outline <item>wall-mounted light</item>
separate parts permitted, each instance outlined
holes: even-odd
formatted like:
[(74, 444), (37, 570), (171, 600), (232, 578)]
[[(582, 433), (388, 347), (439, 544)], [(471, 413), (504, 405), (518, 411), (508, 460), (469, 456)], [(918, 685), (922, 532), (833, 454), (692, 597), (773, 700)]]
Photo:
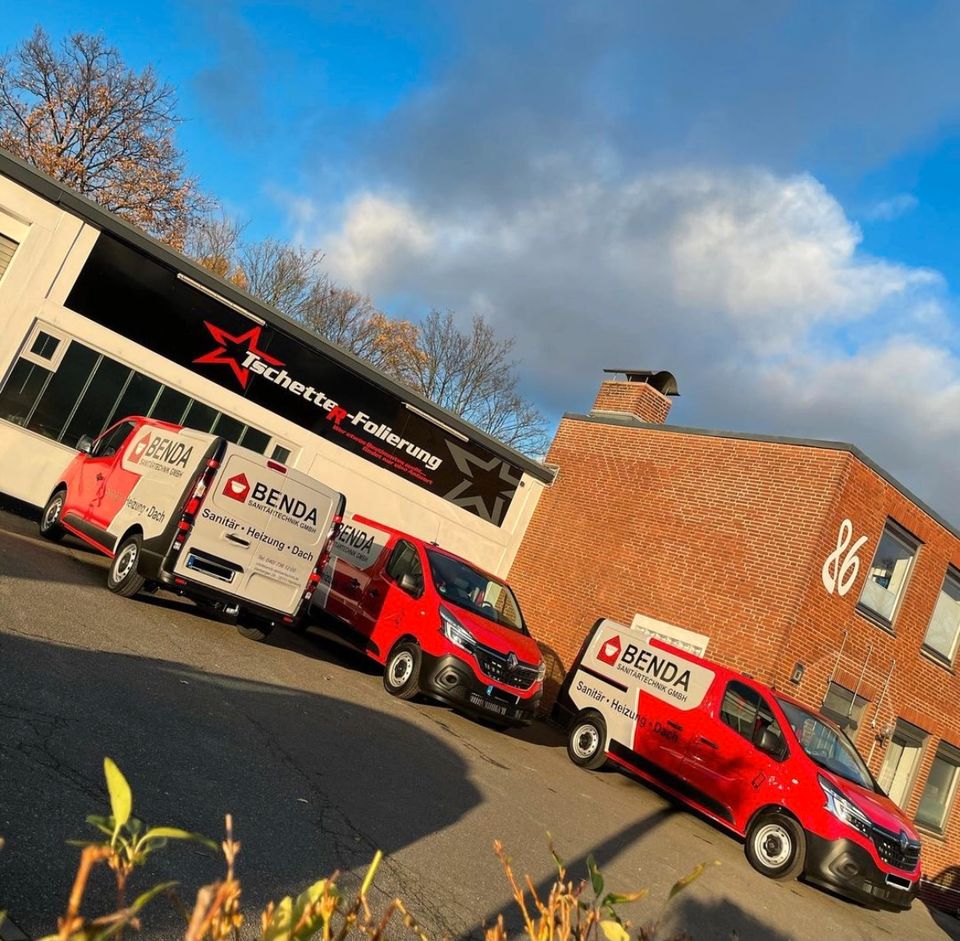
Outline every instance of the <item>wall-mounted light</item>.
[(265, 325), (265, 321), (239, 305), (233, 302), (199, 282), (179, 272), (177, 272), (177, 278), (188, 285), (260, 325)]
[(790, 682), (795, 685), (798, 685), (802, 679), (805, 671), (805, 667), (803, 663), (797, 662), (794, 667), (790, 678)]
[(439, 427), (446, 432), (464, 442), (469, 442), (469, 437), (454, 429), (426, 412), (407, 402), (403, 402), (403, 407)]

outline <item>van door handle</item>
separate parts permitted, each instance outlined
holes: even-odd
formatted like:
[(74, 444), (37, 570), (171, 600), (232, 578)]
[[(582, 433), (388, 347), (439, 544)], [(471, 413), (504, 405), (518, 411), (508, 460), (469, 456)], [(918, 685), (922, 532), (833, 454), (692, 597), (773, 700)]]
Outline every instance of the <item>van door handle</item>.
[(683, 727), (682, 725), (673, 721), (667, 721), (667, 725), (674, 730), (681, 731)]
[(356, 590), (360, 588), (360, 584), (359, 579), (353, 578), (349, 584), (352, 589)]
[(244, 547), (250, 547), (250, 541), (242, 538), (231, 533), (227, 533), (225, 536), (226, 539), (238, 544)]
[(379, 589), (375, 588), (371, 588), (368, 590), (368, 594), (372, 597), (378, 597), (379, 595)]
[(719, 747), (718, 744), (704, 737), (700, 737), (699, 742), (713, 749), (717, 749)]
[(106, 478), (101, 473), (97, 473), (95, 479), (98, 481), (102, 481)]

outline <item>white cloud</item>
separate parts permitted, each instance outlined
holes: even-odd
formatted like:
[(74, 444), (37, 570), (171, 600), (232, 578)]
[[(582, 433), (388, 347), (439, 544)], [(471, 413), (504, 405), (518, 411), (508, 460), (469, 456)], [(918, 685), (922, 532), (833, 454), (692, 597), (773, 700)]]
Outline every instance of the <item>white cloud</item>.
[[(960, 418), (960, 365), (947, 347), (954, 340), (944, 280), (935, 272), (870, 257), (860, 249), (861, 233), (828, 191), (810, 175), (778, 176), (762, 170), (722, 171), (679, 169), (641, 174), (622, 184), (583, 179), (552, 194), (476, 212), (419, 205), (395, 195), (362, 193), (348, 202), (337, 230), (315, 234), (335, 278), (377, 298), (413, 298), (466, 315), (479, 311), (517, 337), (528, 393), (555, 411), (588, 408), (604, 367), (668, 368), (677, 373), (682, 393), (677, 418), (688, 423), (851, 440), (944, 509), (960, 478), (939, 469), (952, 458)], [(395, 312), (415, 316), (425, 308), (412, 306)]]
[(910, 212), (918, 206), (918, 199), (910, 193), (901, 193), (885, 200), (880, 201), (869, 207), (864, 216), (868, 221), (890, 221), (900, 217)]

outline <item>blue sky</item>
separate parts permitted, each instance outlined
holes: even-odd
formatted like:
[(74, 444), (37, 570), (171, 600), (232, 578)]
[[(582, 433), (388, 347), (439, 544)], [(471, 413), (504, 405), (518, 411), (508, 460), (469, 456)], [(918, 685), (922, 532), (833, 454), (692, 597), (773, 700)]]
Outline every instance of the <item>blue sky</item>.
[(614, 2), (260, 3), (41, 3), (8, 8), (0, 25), (0, 46), (11, 47), (40, 23), (56, 38), (72, 30), (102, 31), (134, 67), (151, 63), (177, 90), (184, 123), (178, 135), (191, 173), (256, 235), (295, 239), (324, 251), (331, 274), (395, 314), (417, 318), (432, 307), (482, 315), (515, 337), (524, 390), (551, 416), (588, 408), (604, 367), (669, 368), (677, 374), (682, 395), (672, 415), (674, 422), (854, 441), (951, 518), (960, 475), (955, 456), (960, 423), (958, 222), (960, 218), (960, 7), (947, 2)]

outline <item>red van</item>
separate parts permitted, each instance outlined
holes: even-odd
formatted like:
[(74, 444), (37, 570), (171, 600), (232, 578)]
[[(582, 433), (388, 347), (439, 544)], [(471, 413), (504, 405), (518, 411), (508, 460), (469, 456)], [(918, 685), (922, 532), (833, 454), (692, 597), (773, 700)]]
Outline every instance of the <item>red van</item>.
[(126, 597), (162, 585), (238, 622), (241, 634), (261, 641), (277, 621), (293, 625), (306, 611), (327, 559), (346, 504), (344, 496), (305, 474), (217, 436), (134, 415), (116, 423), (97, 438), (81, 437), (77, 454), (62, 473), (40, 517), (40, 534), (51, 541), (72, 533), (112, 559), (107, 578), (107, 588)]
[(335, 619), (335, 633), (385, 667), (383, 683), (388, 693), (407, 700), (421, 692), (502, 727), (527, 724), (533, 720), (541, 697), (545, 666), (537, 644), (529, 634), (516, 598), (508, 585), (464, 559), (437, 546), (364, 517), (355, 515), (342, 526), (312, 604)]
[(910, 908), (920, 880), (920, 841), (912, 823), (882, 791), (851, 741), (833, 721), (779, 691), (637, 630), (605, 620), (596, 623), (563, 685), (560, 702), (569, 715), (568, 755), (575, 764), (594, 769), (609, 761), (672, 794), (745, 840), (745, 853), (756, 870), (771, 878), (786, 879), (800, 875), (870, 907), (903, 910)]

